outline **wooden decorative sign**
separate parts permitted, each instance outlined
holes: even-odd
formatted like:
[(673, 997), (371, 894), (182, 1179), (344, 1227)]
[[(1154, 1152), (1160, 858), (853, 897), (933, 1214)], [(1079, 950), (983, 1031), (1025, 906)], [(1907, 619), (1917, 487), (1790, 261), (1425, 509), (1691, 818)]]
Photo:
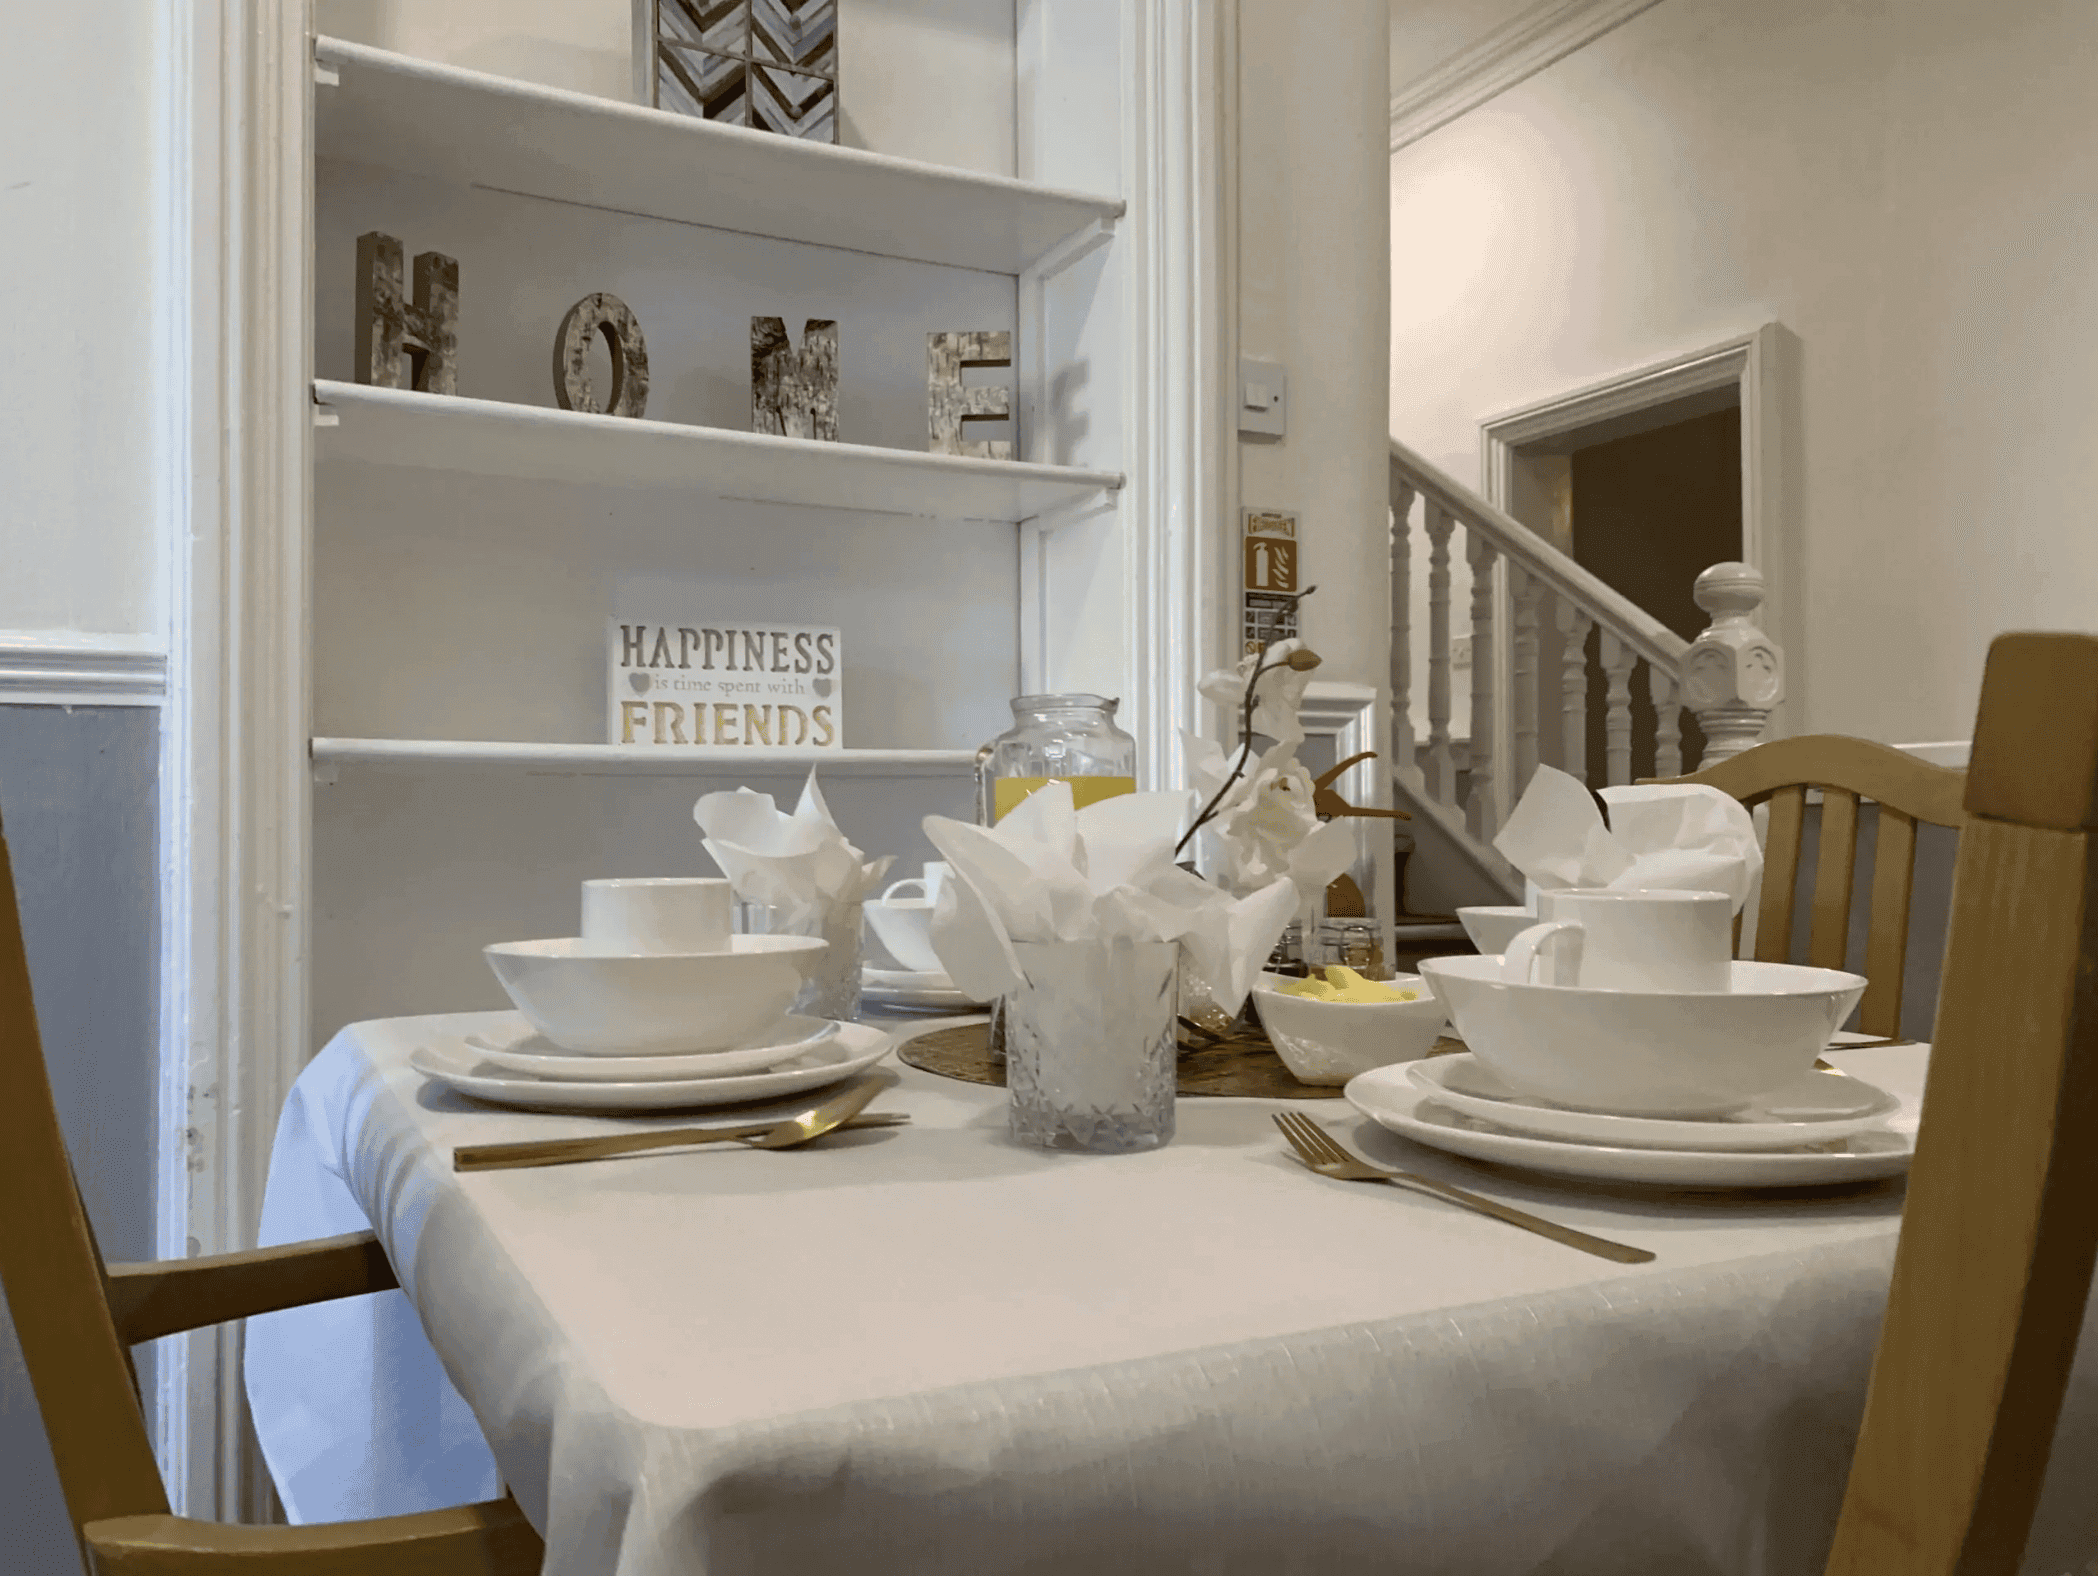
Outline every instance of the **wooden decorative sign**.
[[(557, 401), (561, 409), (636, 418), (644, 415), (650, 383), (645, 339), (633, 312), (616, 296), (598, 292), (582, 299), (569, 309), (556, 336), (553, 354), (553, 375)], [(587, 371), (587, 357), (593, 338), (601, 333), (607, 341), (612, 365), (610, 393), (602, 404)]]
[(414, 292), (411, 300), (404, 290), (403, 245), (396, 238), (374, 231), (358, 238), (356, 288), (355, 375), (358, 382), (377, 387), (408, 388), (439, 394), (457, 393), (458, 264), (453, 258), (432, 251), (419, 254), (414, 261)]
[(801, 351), (797, 353), (789, 339), (784, 321), (777, 317), (754, 317), (751, 321), (752, 428), (753, 432), (837, 442), (837, 394), (839, 363), (839, 328), (835, 320), (806, 320)]
[(843, 749), (842, 641), (838, 629), (784, 624), (670, 623), (615, 619), (608, 623), (608, 738), (612, 744), (637, 747), (701, 745), (729, 748), (788, 748)]
[(636, 0), (637, 41), (644, 63), (643, 97), (663, 110), (829, 144), (837, 142), (838, 77), (837, 0)]
[(965, 423), (973, 422), (1011, 420), (1010, 390), (1002, 386), (966, 387), (961, 379), (963, 368), (1011, 366), (1013, 337), (1009, 331), (932, 333), (927, 335), (929, 452), (995, 459), (1013, 459), (1015, 447), (1010, 440), (972, 441), (964, 439)]

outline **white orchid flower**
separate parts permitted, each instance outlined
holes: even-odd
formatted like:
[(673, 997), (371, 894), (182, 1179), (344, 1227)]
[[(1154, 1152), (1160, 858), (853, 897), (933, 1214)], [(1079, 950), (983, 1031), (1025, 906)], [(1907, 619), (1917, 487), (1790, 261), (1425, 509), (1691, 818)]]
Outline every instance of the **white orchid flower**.
[(1198, 683), (1198, 693), (1221, 706), (1235, 718), (1242, 717), (1246, 688), (1257, 669), (1264, 668), (1256, 688), (1251, 732), (1294, 748), (1305, 737), (1298, 715), (1312, 667), (1296, 668), (1287, 659), (1302, 651), (1316, 667), (1316, 657), (1296, 638), (1268, 646), (1264, 651), (1243, 657), (1233, 668), (1213, 671)]

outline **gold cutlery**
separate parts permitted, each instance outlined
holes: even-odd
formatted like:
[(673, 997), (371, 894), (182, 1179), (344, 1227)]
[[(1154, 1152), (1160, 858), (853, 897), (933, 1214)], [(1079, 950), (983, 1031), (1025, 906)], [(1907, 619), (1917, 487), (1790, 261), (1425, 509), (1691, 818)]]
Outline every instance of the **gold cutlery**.
[[(1921, 1043), (1911, 1039), (1890, 1037), (1881, 1037), (1828, 1045), (1826, 1049), (1839, 1052), (1859, 1049), (1909, 1046)], [(1815, 1069), (1840, 1073), (1844, 1071), (1823, 1058), (1816, 1058)]]
[(684, 1128), (578, 1138), (529, 1141), (460, 1147), (454, 1150), (455, 1172), (561, 1165), (673, 1147), (733, 1141), (755, 1149), (787, 1149), (806, 1144), (833, 1131), (906, 1125), (910, 1117), (901, 1113), (860, 1114), (886, 1083), (872, 1078), (851, 1087), (826, 1102), (787, 1120), (725, 1128)]
[(1297, 1112), (1274, 1113), (1274, 1119), (1302, 1163), (1317, 1173), (1335, 1180), (1381, 1182), (1420, 1189), (1578, 1250), (1621, 1263), (1646, 1263), (1656, 1258), (1652, 1251), (1625, 1245), (1562, 1226), (1422, 1174), (1381, 1168), (1360, 1160), (1337, 1143), (1322, 1127)]

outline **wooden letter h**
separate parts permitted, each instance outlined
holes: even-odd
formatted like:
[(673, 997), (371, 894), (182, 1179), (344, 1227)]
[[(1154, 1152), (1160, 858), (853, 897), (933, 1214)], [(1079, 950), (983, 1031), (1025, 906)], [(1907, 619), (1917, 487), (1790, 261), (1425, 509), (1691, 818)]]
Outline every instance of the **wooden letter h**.
[(403, 248), (399, 240), (376, 231), (359, 237), (357, 260), (355, 370), (357, 382), (379, 387), (415, 389), (436, 394), (456, 394), (458, 265), (455, 259), (430, 251), (415, 257), (413, 302), (404, 297)]

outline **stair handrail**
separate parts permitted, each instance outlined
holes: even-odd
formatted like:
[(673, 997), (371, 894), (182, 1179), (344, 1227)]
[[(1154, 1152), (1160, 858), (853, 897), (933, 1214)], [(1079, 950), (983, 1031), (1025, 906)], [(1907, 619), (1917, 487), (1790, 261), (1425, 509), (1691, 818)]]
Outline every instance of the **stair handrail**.
[(1463, 485), (1395, 437), (1389, 441), (1391, 477), (1431, 501), (1461, 523), (1487, 537), (1496, 550), (1555, 593), (1576, 603), (1646, 660), (1670, 675), (1677, 674), (1690, 643), (1535, 532)]

